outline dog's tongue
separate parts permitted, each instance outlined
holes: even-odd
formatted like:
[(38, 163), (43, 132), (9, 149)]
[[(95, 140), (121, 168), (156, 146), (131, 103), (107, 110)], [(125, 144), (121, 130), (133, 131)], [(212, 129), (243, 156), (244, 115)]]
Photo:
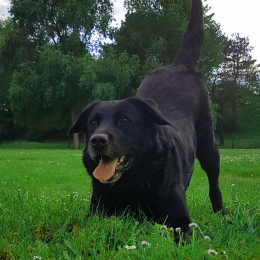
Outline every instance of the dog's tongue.
[(99, 164), (96, 168), (93, 173), (93, 176), (100, 181), (102, 181), (102, 182), (110, 179), (113, 175), (115, 171), (116, 166), (118, 161), (118, 159), (112, 159), (107, 157), (101, 156), (101, 159)]

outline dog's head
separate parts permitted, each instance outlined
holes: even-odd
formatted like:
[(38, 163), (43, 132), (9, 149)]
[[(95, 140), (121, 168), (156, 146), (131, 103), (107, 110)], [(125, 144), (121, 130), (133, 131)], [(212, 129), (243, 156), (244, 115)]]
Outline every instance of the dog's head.
[(164, 116), (159, 110), (155, 102), (151, 99), (128, 98), (123, 100), (115, 101), (100, 101), (92, 103), (84, 109), (68, 133), (69, 135), (80, 132), (84, 132), (86, 136), (86, 147), (87, 153), (97, 166), (93, 173), (95, 178), (104, 183), (113, 183), (120, 179), (123, 173), (130, 169), (140, 156), (152, 147), (154, 138), (156, 137), (156, 125), (168, 125), (170, 124)]

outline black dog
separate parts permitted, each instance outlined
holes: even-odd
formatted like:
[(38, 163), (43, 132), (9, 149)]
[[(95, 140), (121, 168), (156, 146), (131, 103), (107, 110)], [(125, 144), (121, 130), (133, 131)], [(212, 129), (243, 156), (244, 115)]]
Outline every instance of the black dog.
[(68, 133), (84, 132), (86, 136), (86, 143), (83, 154), (83, 162), (92, 179), (93, 192), (91, 202), (91, 210), (104, 212), (108, 215), (127, 210), (138, 213), (140, 209), (149, 219), (166, 224), (175, 228), (180, 226), (187, 240), (190, 232), (189, 223), (191, 222), (186, 203), (185, 195), (193, 170), (196, 156), (209, 179), (209, 194), (214, 212), (220, 211), (224, 214), (221, 194), (218, 183), (219, 169), (219, 155), (215, 142), (213, 133), (212, 118), (207, 91), (199, 74), (195, 72), (203, 41), (203, 14), (201, 0), (193, 0), (190, 20), (184, 36), (181, 48), (177, 54), (172, 65), (163, 67), (149, 73), (142, 82), (136, 97), (118, 101), (104, 102), (94, 102), (86, 107)]

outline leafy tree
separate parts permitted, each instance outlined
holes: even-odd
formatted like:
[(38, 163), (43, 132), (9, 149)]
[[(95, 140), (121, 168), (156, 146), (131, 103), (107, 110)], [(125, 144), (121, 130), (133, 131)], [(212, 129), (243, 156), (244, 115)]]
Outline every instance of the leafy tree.
[(13, 72), (19, 65), (23, 60), (33, 61), (34, 51), (34, 45), (31, 41), (27, 39), (26, 35), (23, 34), (23, 31), (19, 31), (11, 19), (0, 21), (0, 79), (1, 86), (0, 91), (0, 108), (8, 102), (7, 98), (7, 94), (8, 86), (12, 77)]
[[(15, 31), (19, 35), (23, 35), (25, 41), (20, 43), (19, 47), (14, 49), (15, 55), (28, 45), (33, 47), (28, 49), (31, 51), (31, 57), (23, 57), (18, 63), (16, 67), (12, 68), (12, 81), (8, 92), (12, 110), (14, 112), (16, 120), (23, 125), (30, 125), (36, 122), (40, 129), (41, 124), (38, 122), (41, 117), (36, 115), (49, 115), (50, 111), (55, 112), (50, 115), (60, 114), (61, 120), (56, 120), (56, 126), (62, 127), (66, 124), (68, 116), (64, 116), (65, 110), (73, 119), (82, 106), (86, 92), (82, 91), (80, 79), (80, 75), (88, 64), (83, 61), (88, 52), (86, 47), (92, 34), (92, 29), (105, 34), (112, 17), (112, 6), (109, 0), (97, 0), (83, 1), (69, 0), (65, 1), (57, 0), (40, 1), (28, 0), (12, 0), (10, 12), (13, 26), (11, 35), (15, 35)], [(53, 124), (48, 121), (48, 129), (53, 129)], [(91, 88), (93, 82), (89, 82), (88, 88)], [(78, 140), (77, 136), (74, 137), (74, 144)], [(17, 45), (17, 40), (13, 42)], [(12, 50), (8, 50), (8, 55)]]
[(5, 136), (5, 139), (10, 139), (12, 134), (14, 134), (14, 129), (16, 128), (13, 124), (13, 115), (10, 109), (10, 103), (8, 97), (8, 89), (13, 76), (13, 72), (19, 65), (23, 60), (33, 62), (34, 58), (35, 48), (34, 44), (30, 41), (22, 31), (17, 30), (16, 24), (10, 18), (0, 22), (0, 123), (0, 136)]
[[(70, 34), (69, 30), (65, 33), (66, 37), (62, 38), (55, 36), (53, 41), (50, 35), (50, 31), (45, 30), (45, 24), (41, 27), (37, 18), (35, 21), (29, 16), (35, 23), (34, 27), (18, 12), (24, 18), (15, 17), (1, 26), (0, 34), (1, 36), (0, 54), (1, 62), (1, 72), (7, 78), (1, 78), (1, 82), (6, 82), (3, 89), (1, 83), (1, 90), (6, 98), (1, 100), (2, 107), (6, 110), (6, 104), (10, 104), (11, 111), (14, 113), (14, 121), (21, 126), (38, 131), (52, 131), (67, 128), (71, 125), (71, 121), (75, 121), (77, 115), (87, 103), (97, 99), (106, 100), (119, 99), (125, 88), (129, 83), (131, 77), (135, 77), (138, 70), (139, 59), (135, 56), (129, 59), (127, 53), (116, 54), (109, 46), (105, 48), (99, 57), (91, 57), (86, 49), (87, 39), (78, 41), (74, 35)], [(37, 8), (33, 8), (31, 12), (40, 12)], [(16, 2), (20, 9), (24, 7)], [(24, 16), (28, 15), (26, 10), (20, 10), (25, 12)], [(79, 36), (83, 33), (81, 29)]]
[[(93, 100), (107, 100), (120, 99), (125, 89), (130, 83), (130, 79), (138, 76), (139, 63), (140, 61), (137, 55), (133, 55), (130, 59), (126, 52), (116, 54), (111, 46), (107, 46), (101, 54), (101, 58), (97, 60), (95, 68), (96, 75), (99, 80), (99, 86), (93, 90)], [(105, 85), (107, 87), (101, 87)]]
[[(141, 67), (138, 79), (132, 79), (131, 83), (124, 93), (124, 97), (132, 93), (131, 90), (136, 90), (138, 87), (142, 78), (150, 71), (163, 65), (171, 64), (175, 55), (179, 49), (182, 39), (185, 30), (189, 19), (191, 3), (190, 0), (181, 1), (157, 0), (125, 0), (125, 6), (127, 10), (126, 19), (122, 24), (121, 28), (111, 35), (115, 39), (116, 43), (114, 47), (118, 53), (126, 51), (129, 56), (138, 55)], [(205, 31), (204, 48), (202, 52), (199, 68), (205, 76), (208, 81), (210, 81), (213, 66), (217, 67), (222, 60), (222, 52), (223, 38), (219, 26), (212, 19), (212, 15), (205, 15)], [(210, 8), (205, 5), (205, 13), (209, 12)]]
[[(51, 131), (66, 128), (74, 122), (76, 117), (85, 105), (94, 100), (112, 100), (120, 97), (125, 87), (129, 84), (130, 78), (135, 72), (138, 61), (134, 56), (131, 60), (124, 52), (117, 57), (111, 49), (104, 51), (99, 59), (95, 59), (86, 53), (84, 57), (76, 57), (72, 53), (64, 54), (53, 45), (46, 44), (39, 55), (39, 60), (36, 65), (32, 67), (27, 63), (22, 63), (17, 70), (14, 71), (12, 83), (9, 89), (9, 96), (15, 117), (20, 123), (29, 126), (35, 125), (43, 131)], [(73, 143), (78, 145), (77, 138)]]
[[(250, 133), (250, 135), (254, 135), (255, 134), (259, 135), (260, 133), (260, 81), (253, 83), (250, 87), (244, 88), (239, 88), (238, 93), (240, 98), (239, 99), (239, 103), (237, 107), (237, 122), (236, 120), (237, 131), (241, 133)], [(254, 85), (253, 87), (252, 89), (252, 85)]]
[(240, 38), (239, 34), (235, 34), (231, 39), (227, 39), (224, 50), (224, 61), (221, 65), (215, 72), (215, 77), (213, 81), (212, 96), (213, 101), (217, 103), (219, 108), (219, 112), (222, 118), (222, 123), (218, 122), (221, 128), (223, 124), (223, 130), (230, 133), (236, 133), (238, 121), (237, 119), (238, 113), (238, 107), (241, 111), (241, 105), (246, 108), (246, 104), (250, 99), (250, 104), (256, 99), (258, 91), (259, 81), (257, 78), (259, 74), (259, 65), (256, 64), (256, 60), (252, 59), (250, 53), (253, 48), (249, 44), (249, 38)]
[[(91, 0), (87, 1), (83, 0), (44, 0), (39, 1), (29, 0), (11, 0), (11, 7), (10, 12), (13, 16), (14, 21), (19, 24), (19, 26), (25, 30), (26, 35), (37, 41), (39, 45), (41, 41), (44, 42), (62, 43), (62, 47), (64, 52), (72, 51), (72, 49), (77, 43), (82, 46), (82, 50), (86, 49), (79, 43), (84, 43), (86, 44), (91, 36), (91, 32), (94, 28), (100, 32), (105, 33), (112, 16), (112, 5), (109, 0)], [(78, 45), (75, 52), (78, 52)]]

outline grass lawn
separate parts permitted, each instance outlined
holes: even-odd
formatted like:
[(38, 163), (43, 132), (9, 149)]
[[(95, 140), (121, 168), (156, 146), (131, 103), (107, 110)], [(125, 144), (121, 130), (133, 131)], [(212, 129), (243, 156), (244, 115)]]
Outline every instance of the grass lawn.
[[(107, 219), (95, 215), (89, 218), (84, 217), (88, 211), (91, 191), (91, 183), (81, 161), (81, 151), (65, 149), (6, 149), (0, 149), (0, 259), (97, 259), (223, 259), (260, 259), (260, 150), (220, 150), (221, 156), (221, 168), (220, 185), (227, 214), (225, 217), (213, 214), (208, 196), (208, 185), (206, 176), (197, 163), (187, 194), (188, 207), (193, 220), (198, 226), (194, 228), (190, 245), (181, 244), (177, 245), (173, 242), (171, 230), (167, 230), (158, 224), (134, 219), (130, 217), (124, 218), (120, 216)], [(126, 246), (133, 246), (134, 249), (126, 249)]]

